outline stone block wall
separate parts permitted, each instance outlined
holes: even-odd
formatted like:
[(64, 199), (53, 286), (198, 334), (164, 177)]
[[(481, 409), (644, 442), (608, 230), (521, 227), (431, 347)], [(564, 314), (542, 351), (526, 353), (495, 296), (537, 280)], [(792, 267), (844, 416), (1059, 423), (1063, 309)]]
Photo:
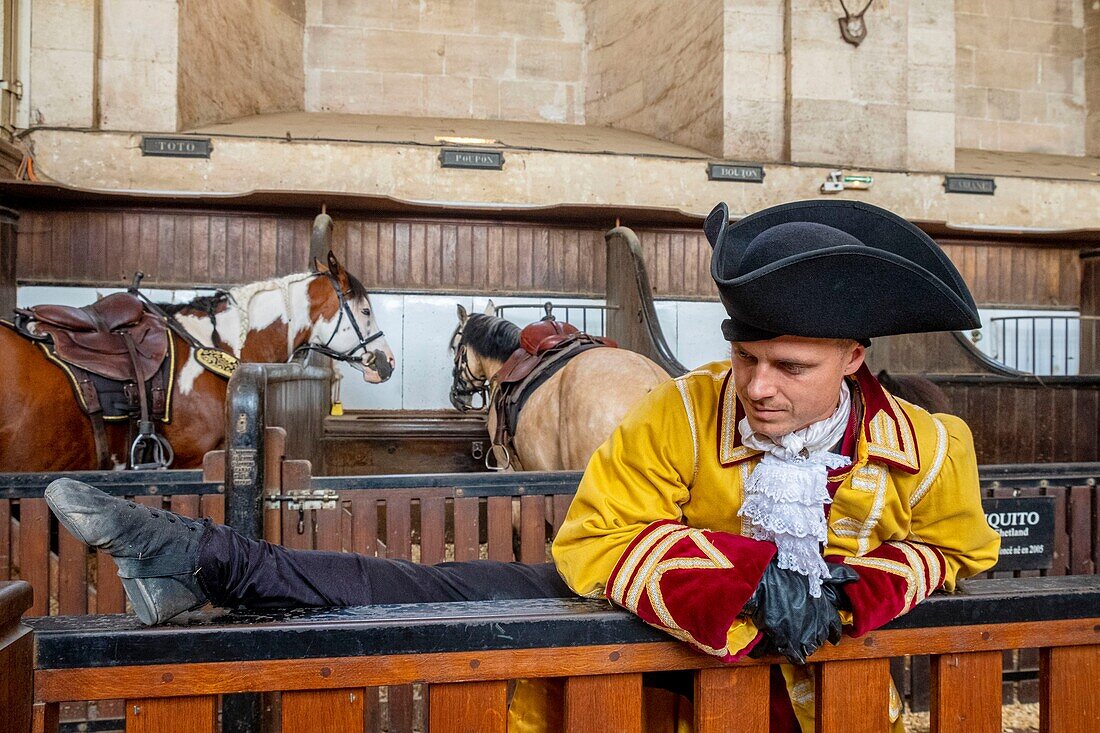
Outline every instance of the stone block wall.
[(587, 34), (587, 87), (585, 95), (585, 116), (588, 124), (624, 128), (721, 156), (723, 151), (723, 98), (724, 0), (681, 0), (672, 3), (659, 0), (589, 0), (586, 6)]
[(302, 109), (304, 93), (303, 43), (305, 8), (302, 3), (289, 0), (223, 0), (213, 3), (202, 0), (179, 0), (179, 72), (178, 99), (180, 128), (186, 129), (207, 123), (255, 114)]
[(723, 121), (723, 155), (726, 159), (764, 162), (786, 160), (789, 153), (786, 112), (787, 108), (786, 0), (757, 0), (753, 2), (725, 0), (724, 16)]
[(95, 41), (93, 31), (95, 20), (95, 0), (41, 0), (28, 5), (31, 12), (30, 67), (25, 73), (24, 84), (27, 94), (21, 105), (24, 111), (21, 123), (30, 126), (91, 127), (94, 121)]
[(1085, 154), (1086, 91), (1085, 86), (1085, 5), (1093, 5), (1091, 0), (958, 0), (956, 7), (956, 114), (957, 146), (965, 148), (1077, 155)]
[(305, 39), (305, 110), (353, 113), (584, 123), (584, 11), (581, 0), (452, 0), (422, 3), (417, 0), (307, 0)]
[(175, 131), (179, 122), (177, 103), (177, 59), (181, 49), (177, 20), (181, 12), (176, 0), (100, 0), (98, 86), (98, 125), (101, 129), (143, 131)]
[(1100, 5), (1093, 2), (1087, 2), (1084, 9), (1085, 19), (1085, 92), (1088, 112), (1085, 127), (1085, 154), (1091, 156), (1100, 156)]

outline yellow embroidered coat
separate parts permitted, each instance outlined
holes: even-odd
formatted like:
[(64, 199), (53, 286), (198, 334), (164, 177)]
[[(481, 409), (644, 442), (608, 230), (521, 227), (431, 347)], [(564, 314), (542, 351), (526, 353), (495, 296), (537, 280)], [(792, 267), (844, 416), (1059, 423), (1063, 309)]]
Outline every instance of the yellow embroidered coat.
[[(760, 637), (752, 623), (738, 615), (775, 551), (773, 545), (744, 537), (738, 513), (745, 483), (760, 455), (742, 444), (736, 425), (743, 415), (734, 392), (729, 362), (715, 362), (658, 387), (639, 404), (591, 459), (552, 551), (558, 569), (571, 588), (581, 596), (606, 597), (696, 648), (731, 661), (745, 654)], [(908, 611), (938, 587), (953, 591), (956, 580), (989, 569), (997, 559), (999, 536), (988, 525), (982, 512), (973, 441), (965, 422), (951, 415), (934, 415), (886, 393), (865, 366), (848, 381), (853, 390), (853, 414), (846, 443), (853, 465), (830, 474), (827, 558), (853, 566), (861, 579), (844, 587), (852, 606), (850, 634), (859, 636)], [(788, 667), (785, 672), (798, 718), (812, 722), (812, 683), (806, 700), (804, 671)]]

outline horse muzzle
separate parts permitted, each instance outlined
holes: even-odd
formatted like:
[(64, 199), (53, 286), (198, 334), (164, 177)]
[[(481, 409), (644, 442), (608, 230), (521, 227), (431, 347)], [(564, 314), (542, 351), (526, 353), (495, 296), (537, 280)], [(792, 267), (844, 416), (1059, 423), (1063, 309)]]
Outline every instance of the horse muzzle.
[[(393, 374), (395, 370), (395, 365), (393, 359), (383, 351), (379, 350), (365, 352), (361, 362), (360, 361), (366, 381), (379, 383), (387, 381)], [(371, 375), (376, 375), (377, 379), (371, 379)]]

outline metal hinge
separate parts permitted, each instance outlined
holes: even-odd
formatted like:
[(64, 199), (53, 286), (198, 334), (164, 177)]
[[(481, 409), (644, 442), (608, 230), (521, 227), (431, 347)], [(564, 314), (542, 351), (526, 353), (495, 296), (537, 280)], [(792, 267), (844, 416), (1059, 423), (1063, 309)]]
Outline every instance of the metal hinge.
[(21, 81), (17, 80), (13, 81), (5, 80), (0, 80), (0, 91), (5, 91), (11, 93), (17, 99), (21, 99), (23, 94), (23, 85)]

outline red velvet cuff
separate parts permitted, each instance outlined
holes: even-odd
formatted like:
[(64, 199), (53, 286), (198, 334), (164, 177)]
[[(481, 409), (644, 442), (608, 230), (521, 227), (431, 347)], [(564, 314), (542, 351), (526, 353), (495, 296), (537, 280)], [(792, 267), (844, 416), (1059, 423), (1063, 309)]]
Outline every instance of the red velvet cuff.
[(668, 519), (647, 526), (630, 544), (619, 560), (607, 584), (606, 595), (612, 601), (638, 615), (642, 620), (707, 653), (731, 662), (744, 655), (753, 645), (731, 651), (727, 644), (728, 632), (737, 621), (737, 616), (758, 585), (768, 564), (777, 552), (774, 544), (727, 533), (691, 528)]
[(841, 587), (851, 606), (853, 622), (848, 634), (858, 637), (879, 627), (910, 610), (918, 603), (943, 585), (945, 566), (943, 557), (939, 550), (927, 545), (911, 542), (886, 542), (862, 557), (846, 558), (831, 556), (825, 558), (831, 562), (842, 562), (855, 570), (860, 578)]

